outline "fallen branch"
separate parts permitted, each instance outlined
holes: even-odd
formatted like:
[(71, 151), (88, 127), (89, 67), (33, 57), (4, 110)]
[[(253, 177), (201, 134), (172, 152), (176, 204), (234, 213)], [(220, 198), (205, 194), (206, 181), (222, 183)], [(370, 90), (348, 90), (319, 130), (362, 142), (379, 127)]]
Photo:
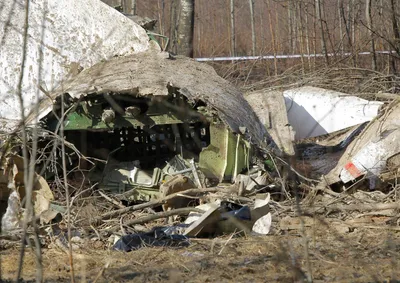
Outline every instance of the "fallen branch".
[(99, 194), (108, 201), (121, 209), (127, 208), (119, 202), (113, 199), (102, 192), (100, 191), (98, 191)]
[(384, 226), (380, 226), (374, 225), (376, 226), (370, 225), (366, 225), (358, 224), (356, 225), (348, 225), (351, 227), (355, 228), (372, 229), (379, 229), (391, 231), (400, 231), (400, 227), (394, 227), (386, 225)]
[(331, 211), (372, 211), (377, 210), (396, 209), (400, 209), (400, 202), (395, 202), (391, 203), (383, 203), (363, 204), (342, 205), (330, 206), (329, 206), (325, 208)]
[[(125, 223), (121, 224), (125, 226), (129, 226), (136, 225), (146, 223), (152, 221), (163, 218), (167, 218), (171, 216), (178, 215), (186, 215), (190, 213), (191, 212), (195, 212), (204, 213), (204, 211), (198, 208), (192, 207), (187, 207), (185, 208), (181, 208), (163, 212), (160, 212), (155, 214), (149, 215), (135, 219), (130, 220)], [(111, 232), (115, 232), (119, 230), (120, 228), (121, 227), (117, 226), (110, 229)]]
[(377, 203), (363, 204), (341, 205), (324, 206), (320, 207), (316, 207), (312, 210), (310, 210), (306, 209), (305, 212), (310, 215), (311, 215), (318, 211), (319, 210), (324, 209), (322, 210), (331, 212), (348, 211), (361, 211), (359, 212), (368, 211), (382, 210), (393, 209), (400, 209), (400, 202), (394, 202), (390, 203)]
[(182, 195), (201, 194), (201, 193), (216, 192), (223, 190), (224, 189), (220, 188), (214, 187), (215, 188), (194, 189), (190, 189), (169, 195), (161, 199), (155, 200), (148, 202), (120, 209), (106, 213), (98, 217), (93, 220), (96, 224), (102, 220), (108, 219), (119, 216), (128, 212), (131, 212), (151, 207), (159, 206), (176, 197), (182, 197)]
[(321, 182), (316, 186), (310, 186), (304, 183), (301, 183), (299, 186), (300, 188), (309, 190), (310, 192), (314, 191), (315, 192), (320, 191), (328, 194), (335, 197), (339, 197), (342, 196), (341, 193), (338, 193), (331, 190), (325, 183)]

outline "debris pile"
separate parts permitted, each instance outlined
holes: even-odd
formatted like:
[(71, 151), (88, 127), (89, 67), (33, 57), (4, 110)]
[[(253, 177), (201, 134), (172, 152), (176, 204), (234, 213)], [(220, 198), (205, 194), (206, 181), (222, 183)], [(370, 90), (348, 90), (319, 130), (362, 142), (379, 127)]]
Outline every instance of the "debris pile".
[[(214, 73), (212, 68), (185, 58), (170, 59), (166, 52), (146, 52), (138, 54), (115, 58), (95, 65), (83, 71), (39, 103), (39, 124), (35, 123), (36, 117), (33, 113), (27, 117), (28, 135), (33, 137), (35, 128), (38, 141), (37, 182), (51, 188), (46, 207), (34, 212), (41, 225), (51, 225), (47, 232), (62, 238), (61, 243), (65, 243), (65, 234), (59, 226), (67, 223), (66, 214), (69, 208), (73, 218), (82, 218), (76, 228), (76, 235), (83, 235), (86, 228), (91, 234), (103, 239), (118, 235), (123, 237), (114, 244), (127, 250), (127, 242), (134, 241), (138, 236), (161, 243), (176, 243), (178, 239), (186, 241), (188, 237), (206, 237), (240, 232), (267, 234), (271, 225), (268, 202), (269, 196), (267, 189), (273, 187), (278, 175), (263, 161), (267, 151), (271, 156), (282, 156), (282, 153), (239, 91)], [(167, 228), (144, 231), (132, 230), (132, 225), (141, 225), (167, 217), (171, 223), (176, 223), (178, 217), (187, 217), (184, 226), (167, 224)], [(6, 169), (4, 175), (4, 201), (8, 198), (7, 192), (16, 191), (20, 196), (24, 189), (24, 181), (20, 181), (11, 187), (9, 181), (18, 171)], [(8, 151), (4, 168), (14, 168), (16, 161), (21, 162), (21, 144), (16, 143)], [(66, 207), (64, 170), (66, 170), (71, 202), (70, 208)], [(42, 202), (41, 194), (35, 194), (36, 199), (31, 199), (35, 207), (40, 207), (38, 200)], [(63, 139), (61, 135), (59, 117), (63, 117)], [(132, 80), (132, 69), (141, 69)], [(3, 225), (3, 230), (7, 230), (10, 225)], [(65, 142), (65, 152), (60, 146)], [(62, 162), (64, 157), (66, 161), (64, 169)], [(150, 215), (143, 215), (145, 210)]]

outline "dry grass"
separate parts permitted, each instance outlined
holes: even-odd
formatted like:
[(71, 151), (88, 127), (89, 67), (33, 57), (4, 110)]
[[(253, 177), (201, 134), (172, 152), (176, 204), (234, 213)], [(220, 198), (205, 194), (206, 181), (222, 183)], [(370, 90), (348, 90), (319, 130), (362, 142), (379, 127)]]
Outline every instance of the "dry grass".
[(321, 65), (315, 70), (309, 70), (305, 69), (299, 64), (294, 62), (286, 68), (280, 70), (278, 76), (271, 73), (269, 62), (261, 60), (257, 61), (231, 62), (218, 63), (213, 61), (212, 65), (216, 70), (218, 74), (234, 84), (245, 92), (262, 89), (267, 90), (284, 90), (307, 85), (338, 91), (354, 95), (359, 95), (371, 100), (381, 99), (378, 92), (395, 94), (399, 92), (400, 86), (400, 77), (389, 73), (386, 71), (380, 72), (371, 70), (362, 66), (356, 67), (351, 67), (343, 62), (337, 62), (328, 68)]
[[(298, 230), (294, 229), (288, 232), (275, 231), (274, 235), (262, 237), (235, 238), (228, 241), (229, 237), (214, 239), (195, 239), (190, 247), (184, 249), (160, 248), (147, 247), (130, 253), (123, 253), (109, 250), (103, 245), (82, 247), (74, 252), (75, 273), (79, 281), (92, 280), (100, 274), (98, 282), (226, 282), (230, 281), (243, 282), (282, 282), (305, 281), (305, 264), (302, 239)], [(310, 239), (310, 256), (315, 282), (353, 282), (380, 281), (399, 278), (400, 274), (397, 263), (400, 258), (398, 247), (400, 243), (400, 234), (383, 229), (372, 229), (358, 228), (345, 232), (337, 222), (326, 222), (327, 226), (316, 220), (315, 225), (307, 227), (306, 233)], [(55, 248), (45, 250), (43, 255), (44, 275), (46, 281), (69, 281), (70, 276), (68, 256), (64, 251)], [(18, 260), (18, 251), (12, 249), (1, 252), (2, 259), (1, 266), (3, 279), (15, 279)], [(35, 275), (34, 253), (29, 253), (25, 256), (23, 273), (25, 280), (33, 280)]]

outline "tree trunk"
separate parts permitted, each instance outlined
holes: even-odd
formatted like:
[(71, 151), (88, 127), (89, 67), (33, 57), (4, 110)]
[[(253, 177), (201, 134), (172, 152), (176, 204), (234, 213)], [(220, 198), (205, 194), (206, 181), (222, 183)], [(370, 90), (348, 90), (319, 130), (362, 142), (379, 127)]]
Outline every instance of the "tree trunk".
[[(164, 27), (163, 14), (163, 6), (162, 8), (163, 3), (160, 3), (160, 0), (159, 0), (157, 1), (157, 5), (158, 17), (157, 21), (159, 25), (159, 32), (160, 34), (164, 34), (163, 31)], [(165, 47), (161, 46), (162, 49), (164, 50)], [(162, 1), (164, 0), (161, 0)]]
[(395, 3), (398, 1), (396, 0), (390, 0), (391, 6), (391, 15), (392, 25), (394, 37), (394, 45), (397, 56), (400, 56), (400, 28), (397, 17), (397, 11)]
[(354, 2), (349, 0), (348, 0), (347, 7), (347, 14), (348, 12), (347, 20), (347, 24), (346, 28), (348, 33), (349, 41), (349, 45), (350, 43), (351, 47), (353, 46), (352, 35), (352, 22), (353, 24), (352, 18), (353, 12), (352, 12), (354, 8), (352, 4)]
[(256, 42), (255, 25), (254, 7), (254, 0), (249, 0), (250, 9), (251, 21), (252, 40), (252, 55), (255, 56), (256, 54)]
[(235, 29), (235, 9), (234, 4), (235, 6), (234, 0), (230, 0), (230, 10), (231, 28), (231, 50), (233, 58), (235, 55), (236, 57), (236, 46)]
[(194, 4), (195, 6), (194, 0), (180, 0), (180, 9), (178, 27), (178, 54), (184, 55), (188, 57), (193, 57), (193, 44), (194, 22)]
[(123, 0), (123, 5), (122, 3), (123, 7), (121, 8), (123, 8), (123, 12), (129, 14), (134, 14), (133, 9), (133, 0)]
[(304, 40), (303, 27), (304, 29), (302, 14), (303, 7), (302, 4), (302, 0), (300, 0), (298, 3), (298, 8), (299, 24), (298, 24), (300, 39), (300, 47), (301, 59), (302, 69), (303, 75), (305, 71), (304, 52)]
[(354, 0), (349, 0), (348, 2), (347, 9), (348, 11), (347, 24), (348, 22), (347, 27), (349, 39), (349, 44), (351, 48), (351, 54), (352, 52), (351, 58), (352, 56), (353, 66), (356, 67), (357, 65), (356, 56), (356, 52), (354, 44), (354, 34), (355, 34), (354, 30), (355, 22), (354, 15), (355, 15), (354, 11), (355, 9), (354, 4)]
[(280, 35), (279, 24), (279, 17), (278, 8), (277, 10), (275, 6), (275, 40), (277, 48), (277, 52), (281, 52), (285, 50), (282, 50), (283, 46), (284, 46), (281, 39)]
[(132, 11), (133, 15), (137, 15), (137, 0), (132, 0)]
[(178, 14), (178, 1), (180, 0), (171, 0), (170, 13), (170, 30), (169, 39), (170, 39), (168, 48), (170, 52), (177, 54), (177, 32)]
[(350, 6), (349, 2), (347, 7), (348, 13), (348, 17), (346, 21), (345, 11), (343, 3), (343, 1), (340, 2), (341, 6), (340, 7), (341, 15), (340, 15), (343, 21), (346, 33), (346, 35), (348, 43), (348, 48), (351, 52), (352, 53), (351, 57), (353, 64), (353, 66), (356, 66), (356, 63), (355, 58), (353, 54), (353, 48), (351, 36), (350, 32), (351, 26), (351, 19)]
[(293, 48), (293, 32), (292, 25), (293, 27), (292, 19), (291, 2), (290, 0), (287, 5), (288, 20), (288, 24), (289, 44), (288, 53), (292, 54), (294, 53)]
[(346, 34), (348, 41), (348, 48), (351, 48), (352, 44), (351, 42), (350, 29), (349, 22), (346, 18), (344, 11), (344, 7), (343, 2), (342, 0), (338, 0), (340, 1), (340, 17), (343, 22), (345, 28)]
[(313, 56), (313, 67), (315, 71), (316, 64), (317, 46), (317, 22), (318, 20), (316, 18), (316, 5), (315, 1), (311, 1), (313, 2), (313, 10), (314, 14), (312, 18), (313, 18)]
[(321, 14), (321, 0), (315, 0), (316, 6), (316, 14), (319, 25), (321, 36), (321, 41), (322, 53), (324, 54), (325, 58), (326, 65), (329, 65), (329, 59), (327, 51), (326, 41), (325, 36), (323, 22)]
[(308, 12), (308, 3), (306, 3), (305, 6), (305, 29), (306, 43), (306, 47), (308, 58), (307, 56), (308, 61), (308, 65), (310, 71), (311, 69), (311, 61), (310, 54), (311, 56), (310, 47), (309, 29)]
[[(270, 3), (270, 0), (267, 0), (267, 5), (269, 22), (269, 26), (271, 35), (273, 51), (274, 55), (274, 72), (276, 77), (278, 75), (277, 60), (277, 56), (276, 58), (277, 52), (276, 42), (275, 33), (273, 29), (272, 20), (272, 19)], [(277, 26), (277, 23), (276, 24)]]
[(342, 1), (344, 0), (338, 0), (337, 4), (338, 8), (338, 13), (339, 31), (340, 44), (340, 48), (342, 55), (341, 53), (342, 57), (344, 53), (344, 41), (343, 43), (344, 38), (343, 31), (343, 27), (341, 13)]
[(376, 71), (377, 69), (377, 65), (375, 49), (375, 43), (373, 29), (372, 21), (371, 8), (372, 0), (366, 0), (366, 14), (367, 26), (370, 39), (370, 50), (372, 57), (372, 69)]
[[(161, 35), (165, 35), (165, 0), (161, 0), (161, 20), (160, 20), (162, 24), (162, 29), (159, 31), (163, 34)], [(135, 0), (134, 0), (135, 2), (137, 1)]]
[(171, 29), (174, 31), (171, 33), (172, 45), (172, 51), (180, 55), (184, 55), (188, 57), (193, 57), (193, 44), (194, 22), (194, 0), (174, 0), (173, 2), (171, 14)]
[[(397, 0), (390, 0), (391, 8), (391, 19), (393, 31), (394, 39), (394, 47), (397, 57), (400, 57), (400, 28), (397, 17), (397, 11), (396, 6), (395, 4)], [(396, 62), (399, 59), (395, 59), (394, 56), (390, 56), (391, 60), (392, 70), (394, 74), (397, 74), (397, 69)]]
[[(326, 6), (324, 1), (322, 1), (321, 4), (321, 17), (323, 20), (324, 26), (324, 30), (325, 42), (327, 42), (330, 44), (332, 52), (334, 53), (335, 47), (334, 43), (332, 42), (332, 38), (328, 24), (327, 20), (324, 20), (328, 18), (326, 15), (325, 8), (326, 10)], [(326, 51), (328, 54), (328, 50), (327, 43), (326, 44)], [(335, 30), (334, 28), (333, 30)]]
[(297, 6), (296, 1), (292, 1), (291, 3), (292, 15), (292, 21), (293, 35), (292, 33), (294, 40), (293, 39), (293, 44), (292, 51), (293, 49), (293, 54), (295, 54), (298, 52), (297, 49), (297, 45), (299, 37), (298, 34), (298, 23), (297, 10)]
[(352, 11), (351, 24), (352, 41), (352, 45), (354, 48), (355, 44), (355, 34), (356, 18), (356, 11), (355, 13), (356, 8), (355, 5), (355, 1), (353, 0), (351, 2)]
[[(197, 28), (197, 53), (195, 53), (195, 56), (202, 57), (202, 53), (203, 54), (201, 49), (202, 35), (202, 24), (198, 24), (196, 30)], [(199, 5), (198, 5), (196, 10), (195, 11), (195, 18), (199, 18), (201, 14), (200, 8), (202, 7)]]

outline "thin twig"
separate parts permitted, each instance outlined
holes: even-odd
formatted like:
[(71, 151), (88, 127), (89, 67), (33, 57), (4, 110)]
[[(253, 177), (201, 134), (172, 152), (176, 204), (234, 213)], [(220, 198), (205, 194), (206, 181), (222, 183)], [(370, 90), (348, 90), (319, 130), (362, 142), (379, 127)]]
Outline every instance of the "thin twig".
[[(23, 37), (23, 43), (21, 65), (20, 73), (17, 88), (17, 95), (19, 103), (22, 127), (22, 134), (23, 144), (22, 148), (23, 154), (24, 176), (24, 182), (26, 201), (25, 207), (26, 209), (23, 224), (23, 235), (21, 241), (21, 248), (18, 266), (18, 269), (16, 281), (17, 281), (21, 278), (23, 265), (23, 261), (25, 253), (25, 242), (27, 239), (27, 234), (28, 222), (33, 218), (32, 195), (33, 183), (35, 174), (34, 173), (34, 155), (29, 163), (28, 151), (27, 148), (28, 140), (26, 128), (26, 122), (24, 102), (22, 91), (22, 87), (25, 71), (25, 67), (27, 52), (29, 22), (30, 1), (26, 0), (25, 3), (25, 13)], [(40, 245), (36, 231), (34, 228), (35, 238), (35, 242), (37, 250), (36, 254), (37, 266), (37, 280), (42, 282), (43, 278), (41, 260), (41, 254)], [(35, 107), (36, 111), (37, 107)]]
[(109, 202), (122, 209), (126, 208), (126, 206), (125, 206), (119, 202), (113, 199), (102, 192), (100, 191), (97, 192), (105, 199)]
[(236, 233), (236, 231), (234, 231), (229, 238), (224, 244), (218, 254), (219, 255), (221, 255), (222, 252), (227, 245)]
[(300, 199), (298, 190), (298, 186), (296, 189), (295, 197), (296, 203), (296, 211), (300, 220), (301, 228), (301, 233), (304, 243), (304, 253), (306, 261), (307, 269), (307, 281), (312, 283), (313, 279), (312, 270), (310, 257), (309, 250), (309, 242), (307, 236), (305, 232), (305, 225), (303, 217), (303, 213), (301, 209), (300, 203)]
[[(61, 146), (62, 150), (62, 163), (63, 171), (64, 185), (66, 197), (67, 213), (67, 222), (68, 236), (69, 258), (70, 265), (71, 271), (71, 282), (74, 283), (75, 281), (74, 273), (73, 258), (72, 250), (71, 235), (71, 215), (70, 198), (68, 184), (67, 176), (66, 157), (64, 134), (64, 120), (62, 120), (58, 122), (62, 125), (60, 125), (60, 133), (62, 140)], [(61, 116), (64, 117), (64, 95), (62, 95), (61, 98)]]
[(99, 217), (95, 218), (95, 221), (99, 221), (112, 218), (126, 213), (129, 212), (140, 210), (145, 208), (159, 206), (167, 202), (167, 201), (179, 196), (179, 195), (202, 194), (202, 193), (215, 192), (221, 191), (223, 189), (214, 187), (215, 188), (194, 189), (190, 189), (169, 195), (161, 199), (155, 200), (145, 203), (132, 206), (117, 210), (106, 213)]
[(124, 223), (123, 225), (123, 220), (124, 216), (123, 215), (120, 219), (120, 227), (122, 235), (127, 235), (127, 234), (124, 228), (123, 227)]
[[(186, 215), (191, 212), (194, 212), (203, 213), (204, 211), (198, 208), (192, 207), (188, 207), (184, 208), (181, 208), (158, 213), (142, 217), (128, 221), (122, 225), (129, 226), (146, 223), (152, 221), (163, 218), (167, 218), (171, 216), (178, 215)], [(117, 230), (121, 227), (118, 226), (111, 229), (108, 231), (114, 232), (119, 231)]]
[(109, 266), (111, 262), (111, 260), (108, 260), (107, 262), (97, 275), (93, 282), (96, 283), (100, 278), (101, 277), (103, 276), (104, 272)]

